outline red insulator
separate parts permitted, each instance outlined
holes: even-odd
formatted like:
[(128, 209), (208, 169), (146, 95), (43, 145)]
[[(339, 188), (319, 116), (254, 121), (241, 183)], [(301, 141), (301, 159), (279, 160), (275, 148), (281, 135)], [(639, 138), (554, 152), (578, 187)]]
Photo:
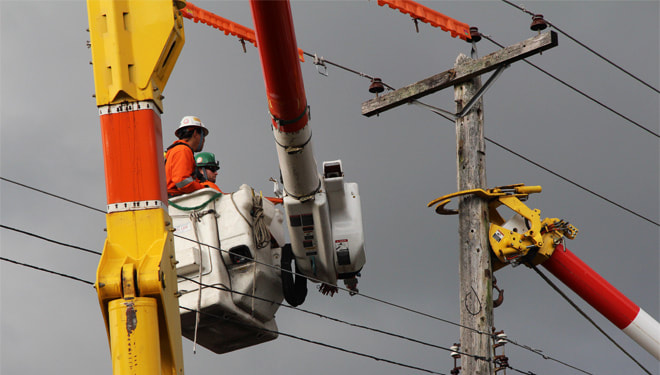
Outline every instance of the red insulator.
[(530, 28), (531, 30), (536, 31), (540, 31), (546, 29), (548, 25), (544, 19), (543, 15), (539, 14), (535, 14), (532, 18), (532, 22)]

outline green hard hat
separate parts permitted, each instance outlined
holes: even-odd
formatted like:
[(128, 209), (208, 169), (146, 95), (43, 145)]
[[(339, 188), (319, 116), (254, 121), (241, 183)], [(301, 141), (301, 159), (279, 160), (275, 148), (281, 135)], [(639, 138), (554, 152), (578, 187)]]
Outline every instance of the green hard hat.
[(216, 170), (220, 169), (219, 162), (215, 160), (215, 154), (208, 152), (201, 152), (196, 155), (195, 159), (197, 167), (209, 168), (207, 169)]

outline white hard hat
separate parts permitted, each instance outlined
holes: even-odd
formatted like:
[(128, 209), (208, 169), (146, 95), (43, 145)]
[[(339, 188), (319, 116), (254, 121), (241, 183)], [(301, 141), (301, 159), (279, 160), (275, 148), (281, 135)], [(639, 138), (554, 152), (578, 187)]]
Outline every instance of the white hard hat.
[(194, 116), (184, 116), (180, 122), (180, 126), (176, 129), (175, 134), (178, 138), (181, 132), (187, 128), (194, 127), (201, 128), (204, 134), (204, 136), (208, 136), (209, 131), (204, 125), (198, 117)]

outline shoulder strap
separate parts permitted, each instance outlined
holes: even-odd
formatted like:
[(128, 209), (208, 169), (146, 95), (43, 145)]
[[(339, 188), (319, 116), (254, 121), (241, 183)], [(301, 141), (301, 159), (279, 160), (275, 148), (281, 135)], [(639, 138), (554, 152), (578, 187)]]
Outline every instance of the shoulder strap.
[(166, 152), (175, 147), (181, 145), (183, 145), (189, 148), (194, 155), (194, 151), (191, 146), (184, 142), (180, 142), (178, 141), (176, 142), (175, 142), (166, 149)]
[(194, 151), (191, 146), (184, 142), (180, 141), (176, 141), (168, 147), (167, 148), (165, 151), (164, 156), (164, 161), (166, 164), (167, 158), (167, 152), (177, 146), (182, 145), (183, 145), (189, 148), (193, 154), (194, 156)]

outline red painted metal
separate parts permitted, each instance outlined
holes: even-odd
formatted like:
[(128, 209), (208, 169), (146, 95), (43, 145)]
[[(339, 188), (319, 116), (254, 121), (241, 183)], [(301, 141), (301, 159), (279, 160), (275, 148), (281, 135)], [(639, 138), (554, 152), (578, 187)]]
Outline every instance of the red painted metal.
[(559, 244), (550, 258), (542, 264), (545, 268), (587, 302), (620, 329), (626, 328), (635, 318), (639, 312), (640, 308), (570, 251)]
[(307, 103), (300, 65), (298, 61), (297, 45), (289, 1), (279, 1), (269, 0), (264, 1), (250, 0), (255, 29), (257, 44), (259, 48), (268, 101), (269, 110), (274, 118), (273, 126), (277, 129), (286, 133), (296, 132), (305, 127), (308, 121), (307, 110)]
[(162, 132), (160, 116), (152, 109), (129, 111), (100, 115), (102, 134), (105, 168), (107, 200), (107, 204), (155, 200), (167, 203), (162, 140)]

